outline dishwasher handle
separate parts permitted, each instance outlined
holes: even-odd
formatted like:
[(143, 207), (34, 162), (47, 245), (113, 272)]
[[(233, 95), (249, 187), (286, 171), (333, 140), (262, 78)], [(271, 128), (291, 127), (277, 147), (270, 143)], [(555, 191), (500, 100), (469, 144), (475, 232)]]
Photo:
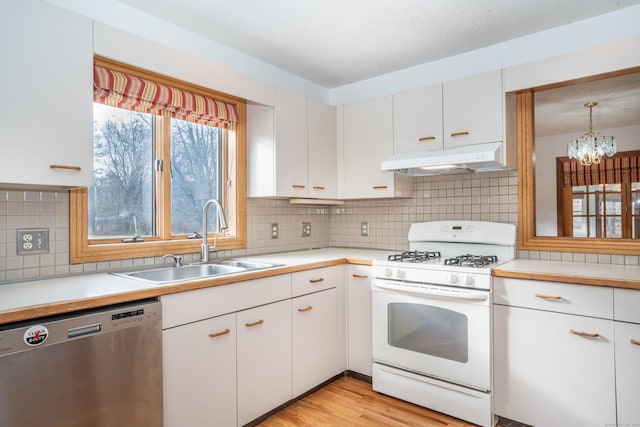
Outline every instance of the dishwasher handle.
[(102, 324), (98, 323), (97, 324), (89, 325), (73, 328), (68, 330), (68, 338), (70, 339), (93, 334), (98, 333), (102, 331)]

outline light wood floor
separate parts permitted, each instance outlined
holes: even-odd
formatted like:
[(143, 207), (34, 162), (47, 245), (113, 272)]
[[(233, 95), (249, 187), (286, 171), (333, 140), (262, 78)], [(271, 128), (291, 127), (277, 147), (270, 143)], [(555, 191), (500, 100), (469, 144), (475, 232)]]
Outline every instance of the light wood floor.
[(350, 377), (341, 377), (257, 425), (261, 427), (339, 426), (377, 426), (456, 427), (474, 427), (475, 425), (399, 400), (374, 392), (369, 383)]

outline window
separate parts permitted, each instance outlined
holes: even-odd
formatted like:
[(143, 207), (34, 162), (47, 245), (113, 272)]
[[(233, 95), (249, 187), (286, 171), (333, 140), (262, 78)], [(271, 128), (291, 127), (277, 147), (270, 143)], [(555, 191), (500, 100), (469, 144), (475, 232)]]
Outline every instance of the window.
[(216, 210), (210, 209), (208, 237), (218, 237), (218, 248), (224, 250), (246, 247), (245, 154), (245, 104), (242, 100), (102, 58), (96, 56), (94, 118), (94, 186), (88, 189), (71, 190), (70, 254), (72, 263), (163, 255), (167, 253), (199, 252), (203, 204), (211, 198), (222, 203), (229, 228), (225, 230), (218, 230), (212, 217)]
[(640, 152), (633, 151), (620, 153), (612, 158), (603, 159), (599, 165), (583, 166), (576, 161), (572, 161), (567, 158), (560, 158), (558, 170), (559, 176), (558, 182), (561, 187), (557, 193), (560, 194), (558, 214), (563, 218), (562, 228), (564, 236), (596, 238), (640, 239)]

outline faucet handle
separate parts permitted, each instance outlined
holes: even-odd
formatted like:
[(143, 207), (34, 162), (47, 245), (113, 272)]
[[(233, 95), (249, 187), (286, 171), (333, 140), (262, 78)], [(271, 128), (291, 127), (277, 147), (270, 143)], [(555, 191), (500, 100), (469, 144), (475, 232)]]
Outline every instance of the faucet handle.
[(163, 256), (163, 260), (165, 260), (168, 258), (172, 258), (174, 261), (174, 267), (179, 267), (183, 266), (183, 258), (181, 255), (167, 254)]

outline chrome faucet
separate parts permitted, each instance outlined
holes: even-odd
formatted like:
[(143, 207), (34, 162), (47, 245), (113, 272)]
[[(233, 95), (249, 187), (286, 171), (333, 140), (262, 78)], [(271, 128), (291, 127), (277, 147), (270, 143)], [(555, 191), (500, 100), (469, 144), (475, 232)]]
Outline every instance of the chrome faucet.
[(167, 258), (172, 258), (174, 262), (174, 267), (179, 267), (183, 266), (183, 257), (179, 255), (169, 254), (167, 254), (163, 256), (163, 259), (165, 262)]
[[(218, 225), (217, 232), (228, 227), (223, 209), (220, 203), (215, 199), (210, 199), (203, 205), (203, 229), (202, 233), (201, 256), (201, 262), (205, 263), (209, 262), (209, 253), (210, 249), (208, 243), (207, 237), (208, 227), (208, 209), (213, 203), (216, 207), (218, 220)], [(217, 250), (217, 238), (215, 236), (213, 250)]]

